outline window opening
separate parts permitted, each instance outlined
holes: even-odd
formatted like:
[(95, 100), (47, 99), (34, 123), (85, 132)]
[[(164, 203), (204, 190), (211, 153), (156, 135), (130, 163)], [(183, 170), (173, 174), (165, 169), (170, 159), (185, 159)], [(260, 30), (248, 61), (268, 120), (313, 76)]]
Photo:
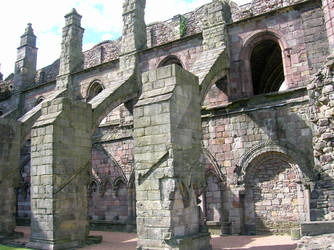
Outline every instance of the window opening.
[(255, 46), (252, 52), (250, 60), (251, 64), (252, 77), (253, 85), (253, 89), (254, 95), (262, 94), (267, 93), (279, 91), (284, 81), (284, 73), (282, 55), (281, 49), (278, 43), (272, 40), (267, 40), (262, 42)]

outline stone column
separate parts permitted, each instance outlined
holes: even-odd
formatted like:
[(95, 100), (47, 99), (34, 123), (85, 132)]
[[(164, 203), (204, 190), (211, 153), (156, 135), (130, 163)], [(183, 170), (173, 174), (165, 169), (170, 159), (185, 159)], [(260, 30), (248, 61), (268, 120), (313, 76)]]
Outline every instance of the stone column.
[(146, 26), (144, 18), (146, 0), (124, 0), (123, 5), (123, 26), (122, 39), (121, 54), (125, 54), (139, 50), (144, 49), (146, 46), (147, 37), (146, 30)]
[(18, 122), (10, 120), (0, 118), (0, 189), (0, 239), (9, 237), (14, 234), (14, 230), (16, 226), (15, 220), (16, 206), (16, 197), (15, 188), (18, 184), (19, 180), (20, 147), (20, 127)]
[(142, 94), (134, 110), (135, 167), (136, 179), (137, 217), (138, 249), (210, 249), (210, 238), (208, 233), (201, 233), (199, 208), (195, 191), (205, 186), (204, 169), (199, 160), (201, 149), (201, 131), (200, 102), (198, 78), (176, 65), (171, 65), (142, 74), (143, 87)]
[(330, 54), (333, 56), (334, 56), (334, 1), (332, 0), (322, 0), (323, 9), (325, 22), (326, 29), (329, 43)]
[(57, 90), (67, 89), (70, 98), (72, 95), (72, 80), (71, 73), (73, 73), (82, 70), (83, 65), (82, 41), (84, 30), (81, 26), (81, 20), (82, 16), (78, 14), (74, 8), (69, 14), (65, 15), (65, 25), (63, 29), (60, 60), (59, 73), (57, 77), (57, 81), (56, 86)]
[(58, 98), (50, 102), (43, 103), (41, 115), (34, 125), (31, 134), (31, 230), (32, 234), (30, 239), (29, 248), (40, 249), (68, 249), (82, 246), (85, 241), (89, 231), (87, 190), (88, 186), (91, 168), (92, 124), (92, 113), (90, 105), (82, 102), (76, 102), (66, 98)]
[(121, 44), (120, 61), (120, 77), (128, 77), (136, 70), (138, 62), (137, 55), (136, 53), (141, 50), (146, 48), (147, 38), (146, 26), (144, 18), (145, 12), (146, 0), (123, 0), (123, 27)]

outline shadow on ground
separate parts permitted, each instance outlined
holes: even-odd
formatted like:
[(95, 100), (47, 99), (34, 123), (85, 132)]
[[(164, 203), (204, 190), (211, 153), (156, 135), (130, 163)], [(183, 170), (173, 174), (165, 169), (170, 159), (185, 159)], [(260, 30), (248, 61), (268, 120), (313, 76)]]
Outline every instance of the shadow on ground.
[[(272, 235), (268, 236), (227, 236), (223, 237), (217, 236), (213, 236), (211, 242), (213, 250), (227, 250), (231, 249), (236, 250), (246, 249), (253, 250), (294, 250), (297, 246), (297, 242), (291, 240), (289, 236), (277, 236)], [(136, 249), (137, 241), (137, 235), (133, 233), (110, 232), (92, 231), (91, 230), (90, 235), (97, 236), (102, 236), (103, 240), (101, 244), (95, 245), (86, 246), (80, 249), (87, 250), (132, 250)], [(24, 232), (24, 237), (15, 241), (23, 244), (28, 243), (30, 235), (30, 227), (17, 227), (15, 231)]]

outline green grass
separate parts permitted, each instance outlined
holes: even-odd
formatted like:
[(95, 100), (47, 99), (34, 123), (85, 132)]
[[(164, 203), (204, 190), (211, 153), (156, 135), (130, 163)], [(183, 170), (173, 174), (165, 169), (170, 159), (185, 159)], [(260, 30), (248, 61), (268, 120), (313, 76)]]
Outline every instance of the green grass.
[(27, 250), (27, 248), (19, 248), (11, 247), (3, 245), (0, 244), (0, 250)]

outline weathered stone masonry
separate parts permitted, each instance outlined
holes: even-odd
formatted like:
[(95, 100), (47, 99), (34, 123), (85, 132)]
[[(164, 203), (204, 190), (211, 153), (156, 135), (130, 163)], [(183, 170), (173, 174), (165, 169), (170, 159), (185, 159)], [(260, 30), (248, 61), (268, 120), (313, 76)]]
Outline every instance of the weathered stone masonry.
[[(327, 59), (333, 52), (333, 1), (289, 0), (256, 0), (239, 7), (233, 1), (214, 0), (191, 12), (176, 16), (166, 21), (145, 25), (144, 18), (146, 0), (125, 0), (123, 4), (123, 35), (119, 40), (102, 42), (82, 53), (82, 37), (81, 16), (73, 9), (65, 18), (60, 59), (45, 68), (36, 70), (37, 47), (32, 25), (28, 25), (21, 39), (14, 75), (0, 81), (0, 121), (1, 125), (0, 158), (0, 182), (1, 206), (0, 234), (5, 237), (14, 235), (15, 215), (21, 220), (31, 221), (32, 230), (31, 247), (58, 249), (83, 245), (89, 229), (89, 219), (93, 226), (102, 228), (125, 227), (129, 230), (134, 230), (137, 218), (138, 248), (147, 249), (204, 249), (209, 248), (206, 224), (211, 232), (221, 234), (289, 233), (291, 229), (311, 220), (333, 220), (333, 160), (332, 125), (333, 66), (332, 59)], [(15, 212), (16, 191), (18, 194), (18, 211)]]
[(204, 170), (199, 161), (201, 147), (200, 140), (200, 114), (199, 110), (200, 100), (198, 82), (196, 77), (175, 65), (171, 65), (152, 71), (143, 74), (143, 92), (134, 110), (134, 126), (136, 170), (137, 212), (137, 228), (139, 237), (138, 242), (139, 249), (147, 249), (156, 248), (163, 249), (167, 248), (180, 249), (207, 249), (209, 245), (209, 234), (200, 234), (200, 209), (197, 203), (196, 192), (201, 189), (204, 184)]

